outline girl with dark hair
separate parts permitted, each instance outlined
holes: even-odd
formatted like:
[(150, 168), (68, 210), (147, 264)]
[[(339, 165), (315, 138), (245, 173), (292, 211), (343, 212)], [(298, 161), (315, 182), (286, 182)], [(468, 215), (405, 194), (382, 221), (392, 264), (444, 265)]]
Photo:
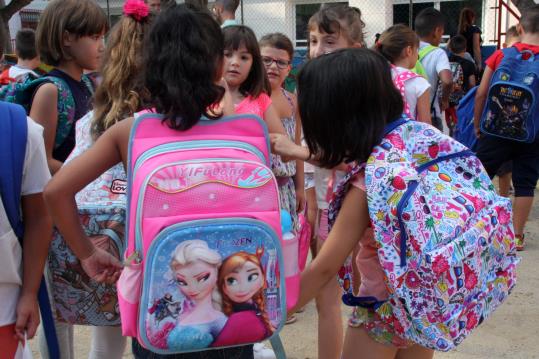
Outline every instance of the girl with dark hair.
[[(311, 154), (316, 152), (320, 166), (331, 169), (342, 163), (365, 163), (376, 145), (380, 142), (385, 126), (402, 117), (403, 99), (393, 84), (389, 64), (384, 58), (373, 51), (365, 49), (348, 49), (314, 59), (305, 65), (298, 77), (298, 99), (305, 137)], [(378, 258), (377, 248), (370, 222), (365, 185), (365, 171), (361, 170), (352, 180), (335, 223), (324, 245), (309, 267), (302, 273), (300, 298), (295, 308), (300, 308), (317, 295), (324, 285), (335, 277), (352, 251), (358, 246), (358, 251), (354, 257), (360, 276), (359, 295), (386, 299), (389, 294), (385, 285), (383, 269)], [(389, 359), (400, 358), (431, 359), (434, 351), (414, 344), (396, 334), (394, 327), (384, 322), (378, 313), (372, 308), (355, 307), (349, 323), (341, 358), (356, 358), (359, 350), (371, 358)]]
[(466, 51), (472, 56), (476, 66), (479, 73), (482, 69), (481, 42), (482, 44), (481, 33), (482, 33), (479, 27), (474, 24), (476, 19), (476, 14), (474, 10), (470, 8), (462, 8), (460, 15), (458, 29), (458, 33), (466, 38)]
[(262, 59), (258, 42), (254, 33), (250, 28), (242, 25), (236, 25), (223, 28), (224, 40), (224, 54), (225, 58), (224, 65), (224, 75), (234, 106), (234, 112), (238, 114), (253, 114), (263, 119), (266, 123), (270, 133), (278, 133), (285, 134), (285, 131), (271, 101), (271, 88)]
[[(143, 67), (153, 70), (145, 73), (144, 84), (149, 96), (148, 107), (164, 115), (163, 125), (178, 130), (178, 137), (182, 137), (182, 132), (196, 125), (202, 116), (212, 119), (219, 118), (222, 114), (217, 109), (225, 94), (225, 89), (218, 84), (222, 76), (224, 44), (221, 29), (207, 10), (195, 9), (188, 5), (177, 5), (172, 7), (158, 17), (150, 32)], [(117, 282), (122, 266), (118, 260), (107, 252), (94, 246), (82, 230), (74, 200), (75, 194), (109, 168), (120, 162), (127, 163), (129, 135), (135, 119), (129, 118), (115, 124), (104, 132), (88, 150), (61, 169), (47, 187), (45, 197), (52, 217), (62, 235), (75, 254), (81, 261), (82, 267), (93, 280), (110, 283)], [(137, 341), (133, 339), (133, 352), (136, 358), (167, 358), (188, 359), (211, 358), (253, 358), (252, 346), (186, 354), (166, 356), (155, 354), (142, 347)]]

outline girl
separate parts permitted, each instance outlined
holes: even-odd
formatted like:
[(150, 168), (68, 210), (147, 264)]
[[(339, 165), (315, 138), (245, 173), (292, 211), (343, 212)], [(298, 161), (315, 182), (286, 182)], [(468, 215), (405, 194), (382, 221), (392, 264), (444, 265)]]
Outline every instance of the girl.
[[(263, 36), (260, 41), (261, 55), (271, 87), (271, 100), (276, 111), (289, 138), (299, 145), (301, 140), (301, 124), (297, 112), (297, 101), (295, 96), (287, 91), (283, 87), (284, 82), (291, 70), (291, 62), (294, 51), (292, 43), (284, 34), (275, 33)], [(303, 162), (298, 160), (294, 162), (284, 163), (279, 156), (273, 156), (272, 160), (273, 170), (278, 179), (281, 204), (281, 208), (291, 214), (295, 230), (299, 229), (297, 225), (298, 213), (303, 210), (304, 195)]]
[[(399, 118), (403, 111), (403, 99), (393, 84), (389, 65), (384, 58), (369, 50), (356, 49), (342, 51), (313, 60), (304, 67), (298, 78), (299, 105), (306, 141), (312, 153), (317, 153), (320, 165), (331, 168), (343, 162), (364, 163), (380, 139), (385, 125)], [(332, 281), (350, 253), (359, 245), (359, 250), (355, 258), (361, 280), (359, 295), (384, 299), (389, 296), (384, 282), (383, 270), (378, 260), (377, 249), (372, 230), (368, 230), (370, 221), (365, 190), (364, 171), (360, 173), (352, 182), (335, 223), (324, 246), (308, 268), (302, 273), (300, 298), (296, 308), (300, 308), (316, 295), (327, 281)], [(407, 358), (422, 359), (432, 358), (434, 351), (413, 344), (397, 336), (391, 326), (383, 323), (377, 313), (373, 310), (356, 307), (349, 323), (342, 355), (343, 359), (356, 358), (360, 349), (363, 358)], [(335, 119), (331, 123), (326, 120), (330, 116)]]
[[(200, 349), (207, 348), (212, 344), (227, 322), (227, 318), (221, 310), (221, 297), (217, 288), (218, 272), (221, 262), (221, 255), (216, 251), (210, 249), (205, 241), (198, 240), (188, 240), (178, 245), (173, 254), (170, 266), (176, 282), (179, 286), (181, 292), (189, 302), (192, 309), (182, 311), (178, 318), (178, 324), (169, 333), (167, 339), (168, 349), (183, 350), (187, 348)], [(205, 274), (202, 278), (198, 278), (201, 272)], [(182, 336), (186, 336), (182, 341)]]
[[(76, 146), (66, 162), (71, 160), (87, 150), (100, 135), (116, 123), (136, 112), (140, 106), (140, 94), (144, 91), (134, 75), (139, 74), (141, 70), (142, 54), (144, 39), (149, 32), (150, 22), (147, 5), (137, 0), (128, 0), (124, 6), (124, 15), (115, 26), (109, 37), (108, 45), (104, 53), (101, 71), (102, 79), (101, 85), (96, 89), (95, 108), (76, 123), (77, 131)], [(122, 358), (126, 343), (126, 338), (122, 336), (120, 327), (114, 326), (93, 326), (92, 331), (92, 344), (89, 358)], [(62, 355), (67, 358), (72, 357), (73, 347), (73, 326), (68, 324), (61, 324), (57, 323), (58, 329), (64, 333), (69, 339), (62, 344)], [(93, 193), (91, 198), (95, 200), (99, 194)], [(105, 195), (111, 192), (104, 190)]]
[[(90, 81), (83, 76), (83, 70), (93, 71), (97, 69), (104, 50), (103, 38), (107, 28), (107, 18), (104, 12), (94, 0), (54, 0), (49, 3), (40, 18), (36, 39), (38, 48), (43, 62), (56, 68), (47, 75), (59, 79), (68, 86), (62, 89), (53, 83), (46, 83), (38, 87), (35, 92), (31, 106), (30, 115), (33, 119), (44, 127), (44, 135), (48, 164), (52, 175), (57, 172), (74, 147), (75, 141), (75, 127), (73, 123), (89, 112), (90, 108), (93, 89)], [(66, 99), (69, 95), (67, 91), (71, 92), (74, 103), (69, 103)], [(65, 108), (66, 114), (62, 112)]]
[[(400, 75), (406, 75), (416, 64), (418, 57), (419, 39), (414, 31), (405, 25), (400, 24), (392, 26), (382, 33), (374, 48), (383, 55), (389, 62), (393, 64), (392, 74), (394, 81)], [(404, 99), (411, 118), (416, 119), (421, 122), (431, 123), (429, 82), (421, 76), (411, 78), (397, 81), (396, 83), (402, 82), (404, 86)]]
[(470, 54), (473, 59), (475, 63), (478, 74), (481, 73), (483, 63), (481, 55), (481, 42), (482, 44), (481, 33), (482, 33), (479, 27), (474, 24), (476, 17), (475, 11), (473, 9), (466, 7), (461, 10), (459, 22), (458, 27), (458, 33), (466, 38), (466, 52)]
[(286, 133), (272, 104), (269, 95), (271, 95), (271, 89), (260, 54), (259, 46), (254, 33), (249, 27), (239, 25), (225, 27), (223, 31), (225, 42), (225, 52), (224, 75), (234, 107), (234, 112), (238, 114), (253, 114), (263, 119), (266, 123), (270, 133)]
[[(146, 47), (146, 57), (142, 67), (153, 69), (145, 73), (144, 85), (150, 95), (149, 104), (158, 112), (164, 114), (166, 119), (163, 124), (178, 129), (178, 136), (182, 136), (182, 130), (188, 129), (195, 125), (203, 115), (209, 118), (217, 117), (207, 109), (215, 107), (223, 98), (225, 91), (223, 87), (216, 84), (222, 76), (224, 46), (223, 37), (219, 26), (207, 11), (192, 8), (188, 5), (175, 5), (159, 16), (152, 27)], [(81, 261), (83, 267), (90, 277), (98, 281), (113, 283), (118, 279), (122, 265), (117, 259), (100, 249), (94, 247), (82, 231), (74, 201), (75, 194), (111, 166), (121, 162), (125, 165), (127, 158), (129, 136), (134, 119), (129, 118), (114, 125), (102, 134), (92, 147), (64, 167), (49, 184), (45, 196), (52, 216), (58, 228), (74, 252)], [(143, 348), (137, 341), (133, 339), (133, 352), (136, 359), (147, 358), (196, 359), (203, 358), (253, 358), (252, 346), (181, 355), (164, 356), (153, 353)]]
[[(361, 13), (359, 9), (341, 4), (327, 4), (322, 6), (320, 10), (311, 17), (308, 24), (309, 36), (309, 57), (313, 59), (325, 54), (341, 49), (362, 47), (364, 43), (363, 29), (365, 25), (361, 18)], [(339, 358), (342, 349), (343, 333), (342, 328), (340, 290), (337, 280), (327, 282), (316, 298), (316, 304), (319, 317), (318, 326), (318, 358)], [(327, 212), (328, 206), (327, 198), (329, 182), (333, 176), (331, 170), (316, 167), (314, 174), (316, 202), (306, 204), (310, 208), (317, 208), (318, 214), (317, 229), (318, 247), (320, 248), (328, 234)], [(316, 165), (306, 149), (297, 145), (283, 135), (272, 135), (272, 144), (276, 153), (283, 155), (295, 152), (285, 150), (288, 146), (300, 150), (301, 156), (292, 158), (302, 160), (307, 160)], [(340, 173), (336, 172), (336, 180), (339, 180)], [(307, 152), (305, 157), (302, 148)]]
[[(271, 324), (265, 309), (265, 296), (266, 280), (261, 261), (264, 251), (260, 247), (254, 255), (243, 251), (234, 254), (225, 259), (219, 271), (218, 286), (223, 296), (223, 311), (228, 317), (228, 321), (213, 346), (221, 346), (234, 345), (251, 342), (258, 342), (270, 337), (274, 329)], [(244, 330), (245, 325), (249, 325), (249, 331)], [(256, 321), (260, 324), (255, 325)]]

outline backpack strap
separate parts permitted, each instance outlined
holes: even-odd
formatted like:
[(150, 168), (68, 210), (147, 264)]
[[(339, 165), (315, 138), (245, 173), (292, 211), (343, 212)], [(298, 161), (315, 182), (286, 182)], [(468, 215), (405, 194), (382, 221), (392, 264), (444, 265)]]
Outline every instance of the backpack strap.
[[(24, 236), (24, 226), (20, 210), (23, 171), (28, 133), (28, 129), (25, 109), (19, 105), (4, 102), (0, 102), (0, 164), (0, 192), (5, 210), (10, 224), (21, 244)], [(51, 359), (60, 359), (59, 348), (53, 318), (46, 286), (44, 279), (42, 278), (38, 294), (38, 300), (42, 317), (49, 353)]]
[(439, 48), (437, 47), (432, 45), (428, 45), (419, 50), (418, 54), (419, 56), (419, 61), (421, 61), (429, 54), (433, 51)]
[(20, 202), (22, 186), (23, 169), (26, 151), (27, 137), (28, 132), (26, 116), (26, 111), (21, 106), (0, 101), (0, 193), (2, 197), (2, 201), (11, 226), (18, 238), (22, 239), (24, 232), (24, 228), (20, 211)]
[(43, 79), (54, 84), (58, 90), (58, 104), (57, 106), (58, 118), (57, 126), (54, 149), (61, 146), (70, 134), (73, 125), (75, 121), (75, 101), (72, 93), (67, 83), (61, 78), (53, 76), (46, 76), (41, 79)]
[(391, 69), (393, 77), (393, 81), (395, 85), (400, 92), (404, 102), (404, 112), (407, 116), (411, 117), (411, 110), (406, 100), (405, 86), (405, 82), (414, 78), (421, 76), (416, 73), (407, 70), (400, 72), (397, 69), (396, 65), (391, 64)]

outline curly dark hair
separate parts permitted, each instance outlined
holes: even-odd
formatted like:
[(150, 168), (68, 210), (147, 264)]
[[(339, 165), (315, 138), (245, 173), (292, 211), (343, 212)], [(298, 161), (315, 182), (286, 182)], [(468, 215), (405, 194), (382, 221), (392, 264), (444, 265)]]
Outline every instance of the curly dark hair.
[(223, 63), (224, 41), (220, 27), (207, 10), (198, 8), (187, 4), (182, 4), (173, 6), (158, 16), (154, 23), (146, 45), (147, 49), (144, 64), (144, 82), (150, 96), (150, 103), (158, 113), (162, 114), (170, 127), (182, 131), (190, 129), (204, 116), (214, 120), (221, 116), (211, 111), (214, 106), (221, 101), (225, 93), (224, 88), (216, 84), (221, 74)]

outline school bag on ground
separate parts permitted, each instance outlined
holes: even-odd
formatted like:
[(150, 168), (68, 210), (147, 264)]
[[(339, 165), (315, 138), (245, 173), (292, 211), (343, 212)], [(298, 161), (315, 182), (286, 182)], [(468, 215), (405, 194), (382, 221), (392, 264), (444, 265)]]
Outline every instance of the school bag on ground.
[[(28, 132), (26, 113), (21, 106), (0, 102), (0, 196), (9, 222), (22, 247), (23, 243), (24, 227), (21, 211), (21, 197), (23, 174)], [(50, 359), (59, 359), (60, 355), (58, 343), (46, 285), (42, 277), (38, 293), (38, 300)]]
[(475, 132), (474, 121), (475, 96), (478, 88), (477, 86), (468, 91), (468, 92), (460, 101), (457, 108), (457, 116), (458, 120), (454, 132), (454, 138), (461, 143), (470, 149), (475, 152), (477, 144), (477, 138)]
[(492, 183), (480, 162), (466, 147), (428, 125), (403, 118), (388, 125), (380, 145), (375, 147), (366, 165), (355, 167), (341, 183), (330, 209), (330, 220), (334, 221), (352, 177), (364, 168), (369, 213), (376, 241), (379, 246), (378, 257), (385, 276), (389, 297), (385, 302), (372, 297), (353, 297), (350, 270), (345, 267), (340, 271), (340, 280), (346, 289), (342, 299), (347, 305), (373, 308), (394, 327), (398, 335), (432, 349), (446, 351), (453, 349), (506, 299), (516, 282), (515, 270), (517, 262), (512, 221), (511, 203), (508, 199), (498, 196)]
[(538, 106), (539, 84), (539, 56), (527, 50), (520, 52), (514, 47), (502, 49), (504, 57), (492, 77), (486, 104), (481, 121), (481, 131), (486, 134), (512, 140), (530, 143), (534, 142), (539, 128), (539, 110)]
[[(54, 148), (55, 149), (59, 148), (74, 130), (73, 124), (79, 119), (75, 119), (75, 101), (67, 83), (63, 79), (53, 76), (44, 76), (36, 79), (31, 75), (27, 75), (23, 81), (11, 83), (0, 88), (0, 100), (18, 104), (24, 107), (28, 115), (30, 112), (33, 98), (35, 93), (39, 86), (45, 83), (52, 83), (58, 88), (58, 98), (57, 105), (58, 118)], [(93, 95), (94, 89), (93, 84), (87, 76), (82, 76), (82, 80)]]
[(126, 265), (118, 283), (118, 289), (123, 335), (134, 337), (150, 351), (161, 354), (172, 354), (249, 344), (270, 339), (279, 358), (286, 358), (278, 334), (286, 318), (285, 275), (283, 262), (279, 199), (276, 179), (271, 171), (267, 130), (263, 121), (256, 116), (242, 115), (215, 120), (201, 119), (199, 123), (187, 131), (171, 130), (163, 120), (163, 116), (150, 112), (136, 114), (130, 138), (128, 172), (128, 208)]
[[(116, 285), (101, 284), (91, 280), (82, 268), (81, 263), (70, 249), (59, 232), (55, 229), (49, 253), (48, 268), (54, 310), (58, 321), (76, 324), (102, 326), (120, 325), (120, 319)], [(126, 191), (127, 177), (122, 164), (118, 164), (105, 172), (76, 195), (76, 199), (79, 217), (86, 234), (95, 245), (109, 252), (120, 260), (125, 250)], [(93, 118), (93, 111), (76, 122), (76, 145), (65, 164), (79, 156), (92, 146), (93, 142), (90, 129)]]

